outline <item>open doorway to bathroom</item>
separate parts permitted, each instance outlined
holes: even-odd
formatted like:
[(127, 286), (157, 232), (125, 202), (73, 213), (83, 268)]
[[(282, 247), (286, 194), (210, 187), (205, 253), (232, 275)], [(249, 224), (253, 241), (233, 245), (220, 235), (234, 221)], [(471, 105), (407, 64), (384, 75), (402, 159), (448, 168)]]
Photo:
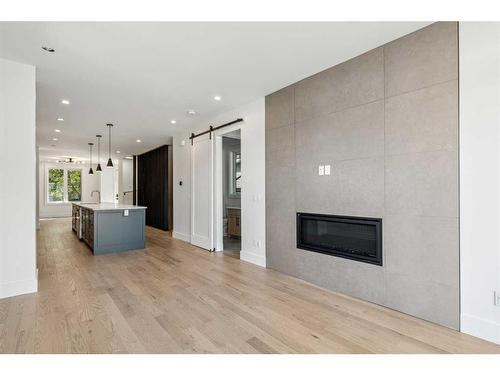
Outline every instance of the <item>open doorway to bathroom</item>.
[(239, 258), (241, 249), (241, 185), (242, 171), (241, 167), (242, 163), (241, 152), (241, 130), (237, 129), (222, 136), (222, 165), (223, 197), (222, 201), (223, 223), (223, 251), (225, 255)]

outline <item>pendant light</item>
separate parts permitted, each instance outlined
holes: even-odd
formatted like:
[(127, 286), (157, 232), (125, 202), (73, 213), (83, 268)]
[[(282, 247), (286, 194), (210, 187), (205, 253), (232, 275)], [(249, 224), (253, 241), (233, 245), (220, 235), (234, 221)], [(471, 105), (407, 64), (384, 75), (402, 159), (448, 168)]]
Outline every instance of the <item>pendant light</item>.
[(96, 169), (97, 172), (101, 172), (102, 170), (100, 163), (100, 140), (102, 137), (102, 135), (96, 135), (97, 141), (98, 159), (98, 163)]
[(108, 156), (109, 158), (107, 163), (107, 167), (111, 168), (113, 167), (113, 163), (111, 157), (111, 129), (113, 126), (113, 124), (107, 124), (109, 131), (108, 149)]
[(91, 174), (94, 174), (92, 167), (92, 149), (93, 143), (88, 143), (89, 147), (89, 161), (90, 165), (89, 172), (87, 173)]

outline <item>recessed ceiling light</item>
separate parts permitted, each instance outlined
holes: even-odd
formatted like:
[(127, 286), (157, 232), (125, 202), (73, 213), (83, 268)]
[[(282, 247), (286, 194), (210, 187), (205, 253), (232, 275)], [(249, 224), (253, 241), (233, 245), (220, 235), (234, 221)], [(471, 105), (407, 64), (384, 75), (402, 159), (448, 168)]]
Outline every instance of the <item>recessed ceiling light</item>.
[(46, 51), (51, 53), (55, 52), (55, 49), (45, 46), (43, 46), (42, 49)]
[(61, 100), (62, 105), (63, 104), (67, 104), (66, 105), (71, 103), (69, 102), (71, 101), (65, 99)]
[(187, 114), (193, 116), (196, 114), (196, 111), (192, 109), (191, 109), (187, 111)]
[(214, 100), (219, 101), (221, 100), (221, 96), (217, 95), (215, 97), (214, 95)]
[(174, 120), (169, 121), (172, 123), (170, 124), (176, 124), (176, 122), (178, 121)]
[(131, 160), (134, 158), (131, 156), (126, 156), (125, 159)]
[(55, 129), (55, 130), (56, 133), (60, 133), (62, 131), (59, 129)]
[(58, 138), (52, 138), (53, 141), (58, 141)]
[(141, 139), (137, 139), (136, 142), (139, 143), (141, 142)]
[(122, 153), (118, 150), (116, 150), (116, 153), (118, 154)]
[(57, 121), (62, 121), (60, 122), (64, 121), (64, 118), (57, 118)]

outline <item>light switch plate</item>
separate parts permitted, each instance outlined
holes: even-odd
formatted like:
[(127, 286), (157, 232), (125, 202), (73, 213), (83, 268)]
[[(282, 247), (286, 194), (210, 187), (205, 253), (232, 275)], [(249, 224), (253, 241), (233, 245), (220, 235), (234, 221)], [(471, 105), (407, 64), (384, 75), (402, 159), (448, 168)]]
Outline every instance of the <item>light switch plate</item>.
[(330, 175), (331, 173), (331, 166), (329, 165), (325, 165), (325, 167), (324, 174), (326, 175)]
[(319, 176), (323, 176), (324, 174), (324, 166), (322, 165), (320, 165), (318, 169), (318, 174)]
[(129, 216), (129, 210), (127, 209), (126, 208), (123, 212), (123, 216)]

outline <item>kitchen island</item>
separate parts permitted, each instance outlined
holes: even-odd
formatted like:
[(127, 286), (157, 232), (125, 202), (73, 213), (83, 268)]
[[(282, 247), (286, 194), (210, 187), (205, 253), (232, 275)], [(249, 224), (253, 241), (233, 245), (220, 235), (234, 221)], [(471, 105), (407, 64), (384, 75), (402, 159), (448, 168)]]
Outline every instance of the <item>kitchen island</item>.
[(84, 241), (90, 248), (94, 255), (112, 253), (145, 248), (145, 213), (146, 207), (140, 206), (111, 203), (73, 203), (72, 210), (72, 228), (78, 238)]

